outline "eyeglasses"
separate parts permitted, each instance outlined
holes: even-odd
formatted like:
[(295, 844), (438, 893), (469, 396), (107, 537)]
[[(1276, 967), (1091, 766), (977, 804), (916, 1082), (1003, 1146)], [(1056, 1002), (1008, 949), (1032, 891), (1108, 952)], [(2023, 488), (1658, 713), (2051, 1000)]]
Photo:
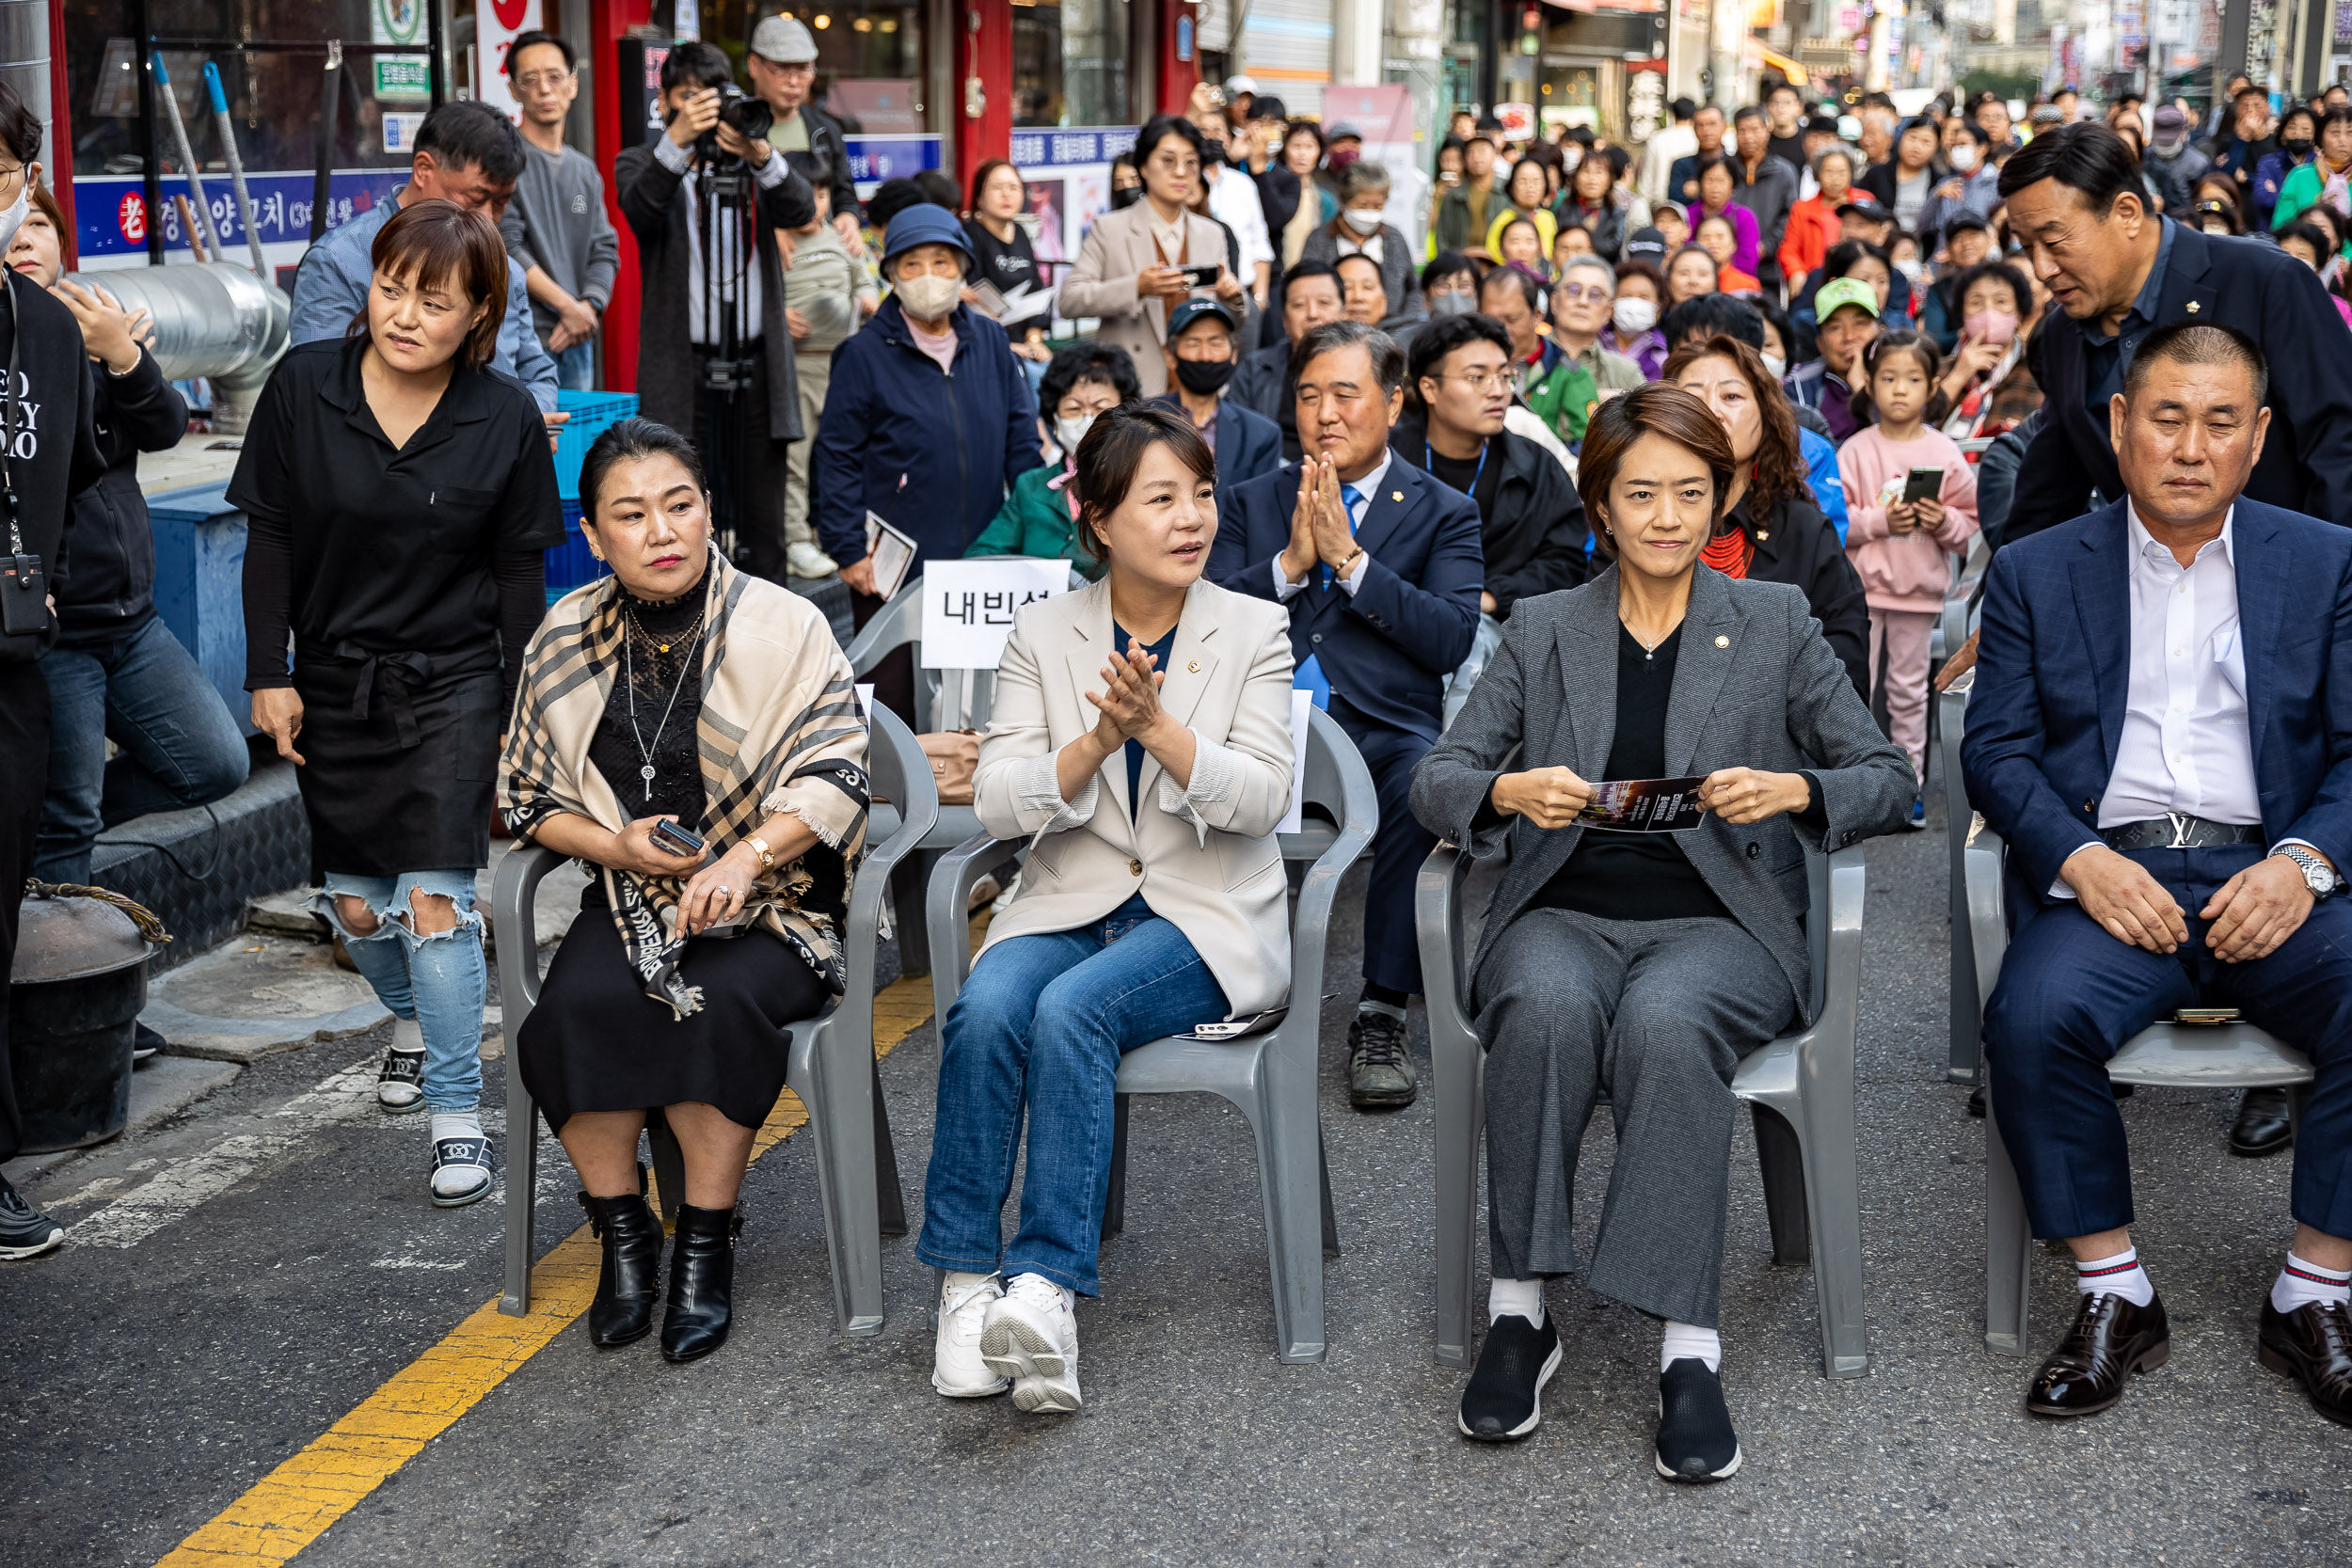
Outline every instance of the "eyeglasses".
[(513, 78), (514, 86), (522, 91), (555, 90), (575, 74), (569, 71), (548, 70), (541, 71), (526, 73)]
[(1505, 368), (1490, 372), (1479, 371), (1444, 376), (1439, 379), (1458, 381), (1475, 394), (1482, 394), (1494, 390), (1510, 390), (1513, 385), (1511, 372)]
[(10, 186), (26, 175), (26, 166), (22, 164), (15, 165), (0, 165), (0, 188)]

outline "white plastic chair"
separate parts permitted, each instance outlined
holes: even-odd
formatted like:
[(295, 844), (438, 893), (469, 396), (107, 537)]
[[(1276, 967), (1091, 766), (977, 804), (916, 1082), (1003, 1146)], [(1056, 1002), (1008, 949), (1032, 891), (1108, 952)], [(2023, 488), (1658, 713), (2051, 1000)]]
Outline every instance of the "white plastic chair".
[(1472, 648), (1461, 665), (1446, 678), (1443, 689), (1442, 728), (1449, 729), (1466, 704), (1472, 689), (1502, 641), (1502, 629), (1499, 619), (1482, 613), (1478, 619)]
[[(890, 873), (933, 827), (938, 806), (930, 770), (911, 732), (889, 711), (878, 709), (872, 716), (867, 768), (875, 799), (868, 818), (868, 850), (852, 882), (845, 929), (846, 995), (817, 1017), (790, 1027), (787, 1084), (807, 1106), (815, 1145), (838, 1329), (855, 1338), (880, 1334), (883, 1322), (881, 1244), (882, 1234), (905, 1235), (905, 1212), (874, 1053), (872, 1021), (876, 951), (882, 895)], [(533, 912), (538, 883), (564, 857), (536, 847), (516, 848), (501, 863), (492, 889), (496, 929), (510, 934), (499, 965), (506, 1046), (509, 1154), (504, 1286), (500, 1310), (517, 1317), (529, 1312), (533, 1255), (539, 1117), (520, 1071), (519, 1033), (541, 990)], [(683, 1165), (675, 1140), (655, 1112), (647, 1117), (660, 1196), (672, 1218), (683, 1194)]]
[[(1330, 909), (1341, 878), (1368, 847), (1378, 825), (1376, 797), (1370, 772), (1338, 723), (1318, 708), (1311, 716), (1302, 798), (1330, 815), (1330, 824), (1311, 818), (1279, 841), (1285, 861), (1311, 862), (1293, 911), (1292, 1006), (1272, 1031), (1224, 1043), (1166, 1037), (1124, 1053), (1119, 1066), (1112, 1167), (1103, 1233), (1105, 1240), (1123, 1229), (1128, 1099), (1135, 1094), (1213, 1092), (1233, 1102), (1250, 1123), (1257, 1147), (1276, 1321), (1278, 1358), (1284, 1362), (1319, 1362), (1326, 1356), (1323, 1259), (1339, 1251), (1320, 1129), (1318, 1085), (1322, 989)], [(980, 874), (1001, 855), (1006, 845), (983, 832), (944, 857), (932, 876), (930, 890), (935, 1018), (945, 1022), (970, 968), (966, 901)]]
[[(2252, 1024), (2185, 1025), (2167, 1020), (2133, 1037), (2107, 1064), (2113, 1083), (2156, 1087), (2240, 1089), (2308, 1085), (2313, 1077), (2309, 1058)], [(2006, 1355), (2027, 1355), (2031, 1233), (2017, 1172), (2002, 1139), (1990, 1088), (1991, 1064), (1984, 1062), (1979, 1076), (1986, 1085), (1986, 1347)], [(1990, 1004), (2009, 936), (2002, 887), (2006, 846), (1998, 834), (1979, 823), (1968, 836), (1964, 878), (1979, 1006)], [(2299, 1123), (2300, 1094), (2290, 1097), (2290, 1120)]]
[[(1751, 1052), (1737, 1067), (1732, 1091), (1752, 1109), (1775, 1264), (1813, 1263), (1826, 1376), (1859, 1377), (1868, 1370), (1853, 1087), (1866, 866), (1861, 847), (1807, 854), (1811, 909), (1806, 922), (1815, 1022)], [(1473, 862), (1459, 847), (1442, 842), (1422, 864), (1416, 889), (1416, 915), (1431, 1041), (1436, 1126), (1437, 1360), (1465, 1366), (1470, 1359), (1485, 1058), (1463, 991), (1467, 956), (1463, 888)]]

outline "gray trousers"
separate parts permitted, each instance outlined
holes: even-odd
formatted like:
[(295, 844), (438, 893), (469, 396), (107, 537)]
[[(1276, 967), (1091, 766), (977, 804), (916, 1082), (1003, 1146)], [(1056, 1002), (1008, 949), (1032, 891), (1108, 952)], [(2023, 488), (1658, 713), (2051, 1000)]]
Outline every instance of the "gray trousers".
[(1775, 1037), (1796, 1013), (1788, 981), (1766, 947), (1728, 918), (1616, 922), (1562, 910), (1525, 911), (1497, 941), (1478, 973), (1476, 1031), (1488, 1054), (1485, 1081), (1492, 1275), (1519, 1279), (1579, 1272), (1572, 1220), (1575, 1163), (1598, 1093), (1608, 1091), (1618, 1142), (1587, 1282), (1592, 1290), (1653, 1316), (1711, 1329), (1717, 1323), (1735, 1099), (1729, 1087), (1740, 1057)]

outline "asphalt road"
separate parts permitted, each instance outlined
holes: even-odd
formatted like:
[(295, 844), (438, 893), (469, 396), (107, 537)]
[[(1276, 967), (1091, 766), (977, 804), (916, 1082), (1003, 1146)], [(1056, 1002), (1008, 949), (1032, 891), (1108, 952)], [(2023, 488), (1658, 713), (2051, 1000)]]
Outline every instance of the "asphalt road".
[[(1980, 1348), (1982, 1131), (1944, 1079), (1945, 854), (1940, 825), (1871, 846), (1860, 1098), (1873, 1372), (1862, 1380), (1822, 1379), (1808, 1274), (1772, 1266), (1750, 1133), (1739, 1132), (1724, 1291), (1726, 1383), (1747, 1457), (1740, 1476), (1712, 1490), (1671, 1488), (1651, 1473), (1656, 1327), (1564, 1281), (1550, 1295), (1568, 1350), (1538, 1434), (1509, 1449), (1472, 1447), (1453, 1430), (1461, 1372), (1432, 1362), (1430, 1107), (1369, 1117), (1345, 1105), (1341, 1006), (1326, 1007), (1325, 1117), (1343, 1255), (1328, 1268), (1328, 1360), (1293, 1368), (1274, 1361), (1262, 1222), (1246, 1124), (1205, 1098), (1136, 1103), (1126, 1234), (1105, 1248), (1104, 1296), (1080, 1310), (1085, 1412), (1071, 1418), (1023, 1418), (1006, 1401), (946, 1402), (929, 1389), (930, 1276), (903, 1240), (885, 1246), (891, 1318), (881, 1338), (850, 1342), (833, 1334), (811, 1147), (797, 1137), (771, 1151), (749, 1179), (736, 1336), (716, 1357), (683, 1370), (662, 1364), (652, 1343), (600, 1354), (569, 1327), (311, 1545), (302, 1563), (2352, 1563), (2352, 1433), (2327, 1424), (2253, 1358), (2254, 1311), (2285, 1246), (2288, 1163), (2230, 1159), (2225, 1096), (2144, 1090), (2123, 1108), (2134, 1144), (2142, 1248), (2176, 1323), (2174, 1356), (2107, 1416), (2065, 1425), (2031, 1421), (2019, 1405), (2029, 1366)], [(421, 1118), (277, 1113), (372, 1050), (362, 1038), (272, 1058), (172, 1124), (59, 1170), (32, 1193), (69, 1221), (199, 1165), (218, 1194), (126, 1245), (76, 1244), (36, 1263), (0, 1267), (1, 1561), (23, 1565), (151, 1563), (438, 1340), (497, 1290), (501, 1206), (436, 1212), (423, 1202)], [(882, 1068), (913, 1208), (918, 1204), (938, 1053), (927, 1023)], [(2073, 1297), (2061, 1261), (2037, 1254), (2034, 1337), (2053, 1338)], [(543, 1245), (574, 1226), (561, 1154), (552, 1153)], [(1603, 1117), (1584, 1148), (1589, 1194), (1612, 1150)], [(1353, 996), (1351, 929), (1326, 988)]]

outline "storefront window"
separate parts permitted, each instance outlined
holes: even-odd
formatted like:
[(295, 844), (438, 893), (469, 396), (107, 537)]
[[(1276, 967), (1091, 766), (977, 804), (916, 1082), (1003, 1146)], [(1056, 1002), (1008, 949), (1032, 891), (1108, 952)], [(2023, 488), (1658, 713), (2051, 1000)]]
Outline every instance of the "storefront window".
[(1013, 122), (1016, 127), (1133, 125), (1128, 85), (1129, 19), (1127, 0), (1013, 1)]

